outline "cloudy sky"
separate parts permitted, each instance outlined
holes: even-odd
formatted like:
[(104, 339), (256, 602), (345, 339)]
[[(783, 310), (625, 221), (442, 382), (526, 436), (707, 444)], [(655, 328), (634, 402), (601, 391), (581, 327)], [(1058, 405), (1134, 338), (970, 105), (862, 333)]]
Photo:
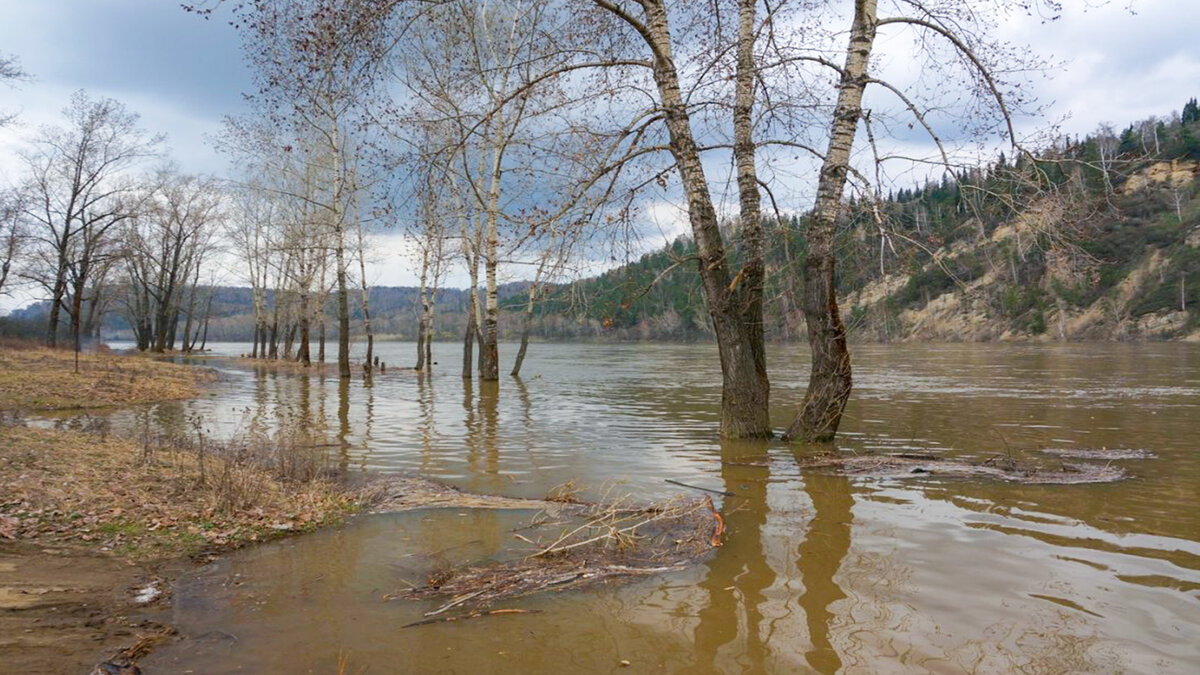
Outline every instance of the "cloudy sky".
[[(0, 130), (0, 181), (12, 180), (14, 150), (39, 124), (54, 123), (72, 91), (83, 88), (95, 96), (113, 96), (140, 114), (147, 130), (166, 133), (175, 159), (186, 171), (222, 173), (226, 162), (210, 148), (205, 138), (218, 130), (222, 116), (241, 110), (241, 94), (249, 85), (237, 36), (220, 15), (208, 21), (182, 11), (177, 0), (0, 0), (0, 53), (17, 56), (33, 79), (15, 89), (0, 88), (0, 109), (20, 112), (19, 125)], [(1200, 91), (1200, 3), (1192, 0), (1065, 0), (1063, 19), (1045, 25), (1034, 17), (1006, 25), (1003, 33), (1014, 42), (1038, 45), (1047, 56), (1064, 63), (1051, 80), (1037, 83), (1039, 98), (1050, 105), (1048, 119), (1066, 118), (1062, 131), (1085, 135), (1103, 121), (1119, 126), (1153, 115), (1168, 115)], [(412, 284), (414, 279), (406, 264), (395, 264), (403, 246), (397, 237), (381, 240), (375, 274), (378, 284)], [(646, 209), (654, 230), (669, 238), (683, 229), (683, 210), (665, 204)]]

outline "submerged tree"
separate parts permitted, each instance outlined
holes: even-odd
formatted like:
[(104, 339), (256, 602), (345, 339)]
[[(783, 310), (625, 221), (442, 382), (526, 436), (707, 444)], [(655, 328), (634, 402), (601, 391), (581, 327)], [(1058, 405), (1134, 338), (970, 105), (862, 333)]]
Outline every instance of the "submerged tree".
[[(873, 163), (905, 159), (879, 151), (879, 131), (906, 114), (905, 123), (926, 131), (938, 149), (933, 159), (913, 158), (914, 162), (950, 162), (934, 125), (951, 119), (942, 86), (959, 81), (953, 94), (965, 94), (958, 118), (979, 135), (994, 132), (1016, 144), (1009, 116), (1020, 99), (1012, 97), (1013, 84), (1000, 78), (1031, 66), (1028, 58), (990, 38), (995, 20), (1007, 12), (1031, 9), (1027, 1), (965, 3), (940, 0), (898, 0), (888, 3), (896, 15), (879, 18), (876, 0), (800, 3), (759, 3), (754, 0), (714, 3), (701, 9), (662, 0), (595, 0), (594, 5), (610, 20), (600, 22), (611, 46), (601, 58), (575, 62), (575, 67), (618, 69), (627, 80), (653, 82), (657, 108), (640, 113), (665, 125), (667, 143), (645, 149), (669, 152), (687, 204), (702, 285), (719, 347), (723, 377), (722, 434), (731, 437), (771, 435), (762, 330), (763, 250), (760, 199), (764, 191), (779, 208), (771, 183), (758, 176), (761, 162), (796, 166), (801, 153), (815, 166), (816, 203), (807, 222), (803, 306), (812, 353), (812, 371), (804, 403), (786, 438), (826, 442), (836, 433), (851, 387), (850, 361), (835, 294), (833, 238), (848, 183), (869, 195), (879, 188), (884, 172), (873, 170)], [(911, 35), (941, 82), (891, 82), (870, 66), (878, 29), (886, 28)], [(719, 226), (713, 192), (702, 158), (713, 151), (731, 155), (737, 185), (740, 240), (732, 251)], [(864, 110), (864, 97), (871, 86), (900, 103), (894, 107), (881, 98), (873, 110)], [(866, 127), (872, 151), (859, 161), (854, 158), (858, 128)], [(849, 39), (834, 26), (841, 21), (837, 8), (853, 9)], [(833, 51), (845, 55), (840, 65), (827, 56)]]
[(258, 76), (258, 90), (253, 98), (263, 119), (292, 143), (285, 142), (285, 149), (303, 151), (309, 164), (321, 172), (319, 197), (310, 204), (324, 212), (322, 220), (330, 226), (337, 308), (339, 376), (350, 378), (350, 268), (362, 223), (360, 165), (363, 159), (363, 109), (373, 93), (376, 71), (382, 63), (382, 40), (390, 3), (376, 3), (365, 0), (306, 0), (292, 3), (251, 2), (241, 5), (241, 27), (245, 34), (247, 55)]

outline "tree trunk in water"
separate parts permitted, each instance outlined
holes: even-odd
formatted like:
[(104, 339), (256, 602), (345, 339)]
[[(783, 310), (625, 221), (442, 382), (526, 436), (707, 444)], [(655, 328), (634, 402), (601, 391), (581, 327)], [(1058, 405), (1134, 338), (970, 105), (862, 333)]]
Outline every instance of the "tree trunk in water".
[[(519, 377), (520, 371), (527, 352), (531, 324), (534, 306), (538, 291), (538, 283), (536, 280), (530, 287), (528, 298), (527, 306), (524, 313), (520, 346), (510, 375), (514, 377)], [(545, 263), (544, 257), (540, 266), (539, 264), (538, 275), (540, 277), (544, 269)]]
[(419, 300), (421, 309), (418, 320), (417, 359), (415, 370), (422, 371), (425, 367), (425, 346), (427, 326), (426, 321), (428, 313), (428, 302), (427, 279), (429, 268), (429, 253), (427, 245), (423, 251), (423, 255), (419, 289)]
[(311, 365), (310, 348), (310, 332), (309, 297), (305, 292), (300, 295), (299, 319), (300, 331), (299, 345), (297, 351), (297, 361), (307, 367)]
[(837, 215), (840, 209), (854, 137), (862, 114), (861, 101), (867, 78), (867, 69), (876, 29), (876, 0), (856, 0), (854, 17), (828, 149), (820, 172), (816, 203), (808, 230), (809, 253), (804, 266), (803, 302), (812, 361), (809, 384), (799, 412), (784, 436), (785, 440), (797, 439), (809, 442), (829, 442), (834, 438), (852, 388), (851, 367), (844, 326), (836, 300), (834, 238)]
[[(717, 340), (722, 374), (722, 392), (720, 434), (726, 438), (759, 438), (772, 436), (769, 415), (769, 383), (765, 367), (765, 349), (762, 342), (761, 277), (755, 282), (753, 269), (744, 269), (733, 279), (729, 273), (724, 245), (695, 139), (673, 59), (667, 12), (661, 0), (645, 3), (647, 33), (655, 52), (654, 78), (660, 95), (672, 153), (687, 197), (689, 218), (698, 251), (700, 276)], [(756, 308), (759, 316), (751, 316)]]
[(278, 322), (277, 320), (272, 323), (269, 332), (269, 345), (268, 358), (275, 361), (278, 357)]
[(485, 264), (488, 288), (487, 295), (484, 334), (481, 346), (480, 381), (499, 381), (498, 328), (498, 289), (496, 285), (496, 263), (494, 257), (489, 257)]
[[(473, 350), (475, 334), (477, 330), (475, 323), (475, 316), (473, 308), (471, 308), (464, 336), (463, 346), (462, 379), (472, 379), (473, 357)], [(474, 296), (474, 290), (471, 295)]]
[(426, 368), (431, 371), (434, 364), (432, 357), (432, 345), (434, 333), (434, 308), (436, 303), (437, 293), (437, 273), (435, 270), (434, 277), (434, 285), (429, 291), (429, 295), (424, 314), (424, 331), (425, 335), (424, 350), (424, 359), (426, 364)]
[(522, 331), (520, 346), (517, 353), (513, 368), (510, 375), (514, 377), (519, 377), (521, 368), (527, 352), (530, 328), (530, 316), (526, 314)]
[(425, 366), (425, 325), (422, 317), (418, 322), (417, 351), (417, 358), (415, 370), (420, 371), (424, 370)]
[(318, 363), (325, 363), (326, 339), (326, 325), (323, 315), (318, 326)]
[(297, 330), (297, 325), (294, 323), (288, 323), (285, 333), (284, 346), (284, 360), (292, 360), (294, 343)]
[(201, 337), (200, 351), (204, 352), (206, 348), (208, 328), (211, 316), (211, 307), (214, 295), (210, 294), (207, 303), (203, 321), (202, 338)]
[[(492, 179), (488, 194), (488, 205), (486, 218), (485, 267), (486, 299), (480, 357), (480, 379), (485, 382), (499, 380), (498, 328), (498, 288), (497, 271), (499, 251), (498, 219), (501, 169), (501, 160), (504, 145), (498, 141), (493, 153)], [(498, 128), (503, 126), (497, 123)]]
[(356, 230), (360, 271), (360, 283), (361, 291), (360, 300), (364, 329), (367, 339), (367, 344), (364, 367), (366, 373), (370, 374), (373, 367), (373, 346), (374, 340), (369, 301), (369, 290), (365, 266), (365, 245), (362, 226), (360, 221), (356, 226)]
[(190, 295), (188, 305), (185, 316), (185, 322), (181, 347), (181, 351), (186, 353), (190, 351), (191, 332), (193, 324), (196, 296), (196, 288), (193, 284)]
[(338, 331), (338, 356), (339, 378), (346, 379), (351, 378), (350, 359), (349, 355), (350, 347), (350, 336), (349, 303), (347, 285), (347, 273), (344, 258), (345, 254), (343, 244), (339, 242), (336, 254), (337, 260), (337, 269), (336, 273), (337, 281)]
[(192, 336), (191, 329), (192, 331), (193, 315), (190, 309), (185, 316), (185, 321), (180, 351), (185, 353), (190, 351), (190, 347)]
[(203, 344), (206, 340), (208, 325), (211, 309), (213, 295), (211, 291), (205, 303), (205, 308), (203, 314), (198, 320), (196, 331), (188, 348), (188, 352), (194, 352), (197, 346), (196, 343), (201, 340), (201, 332), (203, 331), (204, 338), (200, 347), (201, 352), (204, 349)]

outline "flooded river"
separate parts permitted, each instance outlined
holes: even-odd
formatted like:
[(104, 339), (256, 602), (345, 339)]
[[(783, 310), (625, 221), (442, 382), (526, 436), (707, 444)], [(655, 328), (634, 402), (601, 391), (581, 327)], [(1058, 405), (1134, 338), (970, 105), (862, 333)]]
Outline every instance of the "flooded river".
[[(1133, 477), (1107, 485), (1033, 486), (922, 475), (897, 479), (851, 479), (798, 470), (795, 449), (781, 443), (719, 443), (715, 437), (719, 388), (715, 348), (708, 345), (533, 345), (521, 381), (505, 376), (497, 387), (461, 381), (458, 346), (435, 345), (435, 373), (427, 378), (395, 368), (414, 361), (413, 345), (384, 343), (377, 351), (392, 367), (374, 382), (255, 371), (216, 359), (223, 381), (203, 400), (120, 413), (129, 424), (200, 425), (216, 435), (253, 427), (303, 424), (321, 429), (340, 444), (329, 450), (348, 471), (412, 471), (478, 492), (537, 498), (570, 479), (592, 496), (612, 486), (648, 501), (681, 492), (666, 479), (733, 493), (717, 503), (729, 526), (726, 543), (704, 562), (685, 571), (586, 590), (522, 598), (501, 605), (540, 612), (404, 628), (434, 604), (382, 599), (439, 569), (504, 557), (523, 545), (511, 532), (532, 513), (449, 509), (362, 518), (343, 527), (231, 554), (178, 582), (173, 620), (190, 639), (160, 649), (142, 664), (147, 673), (704, 673), (1075, 672), (1200, 673), (1200, 346), (1179, 344), (1030, 346), (956, 345), (859, 346), (855, 350), (855, 389), (837, 446), (844, 453), (915, 451), (978, 461), (997, 454), (1048, 461), (1048, 450), (1144, 450), (1155, 458), (1114, 460)], [(808, 374), (804, 347), (774, 347), (769, 351), (775, 426), (786, 427)], [(219, 354), (245, 353), (246, 345), (216, 345)]]

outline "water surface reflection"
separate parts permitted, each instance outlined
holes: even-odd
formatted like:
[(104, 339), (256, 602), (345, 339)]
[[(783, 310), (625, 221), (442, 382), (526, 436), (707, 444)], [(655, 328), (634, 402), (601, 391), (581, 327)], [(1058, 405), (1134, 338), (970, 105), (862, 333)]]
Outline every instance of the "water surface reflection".
[[(1135, 475), (1129, 482), (1096, 486), (1024, 486), (931, 477), (863, 481), (799, 471), (793, 449), (777, 443), (720, 443), (713, 437), (719, 396), (709, 346), (535, 345), (522, 380), (507, 378), (498, 384), (464, 381), (453, 372), (390, 371), (369, 383), (263, 372), (217, 363), (226, 378), (216, 397), (120, 414), (130, 424), (188, 427), (197, 418), (215, 433), (298, 424), (334, 440), (337, 461), (348, 470), (416, 471), (475, 491), (537, 497), (571, 479), (595, 494), (612, 484), (650, 500), (679, 491), (667, 478), (734, 494), (716, 503), (728, 526), (727, 543), (701, 564), (682, 573), (584, 592), (520, 599), (511, 605), (545, 610), (543, 614), (401, 630), (423, 607), (379, 601), (380, 596), (437, 567), (514, 554), (513, 528), (530, 514), (433, 512), (364, 520), (342, 529), (237, 554), (180, 585), (177, 621), (192, 636), (226, 630), (239, 641), (197, 640), (166, 649), (150, 660), (157, 672), (334, 671), (339, 650), (373, 672), (610, 672), (629, 659), (635, 672), (739, 673), (744, 672), (1196, 672), (1200, 665), (1200, 513), (1193, 507), (1200, 490), (1200, 349), (1190, 345), (952, 346), (859, 347), (857, 387), (838, 449), (842, 452), (916, 451), (980, 459), (999, 452), (1044, 459), (1041, 448), (1137, 448), (1153, 451), (1158, 459), (1119, 461)], [(772, 351), (777, 424), (785, 425), (806, 375), (790, 365), (806, 362), (802, 349)], [(383, 360), (401, 362), (408, 345), (380, 345)]]

